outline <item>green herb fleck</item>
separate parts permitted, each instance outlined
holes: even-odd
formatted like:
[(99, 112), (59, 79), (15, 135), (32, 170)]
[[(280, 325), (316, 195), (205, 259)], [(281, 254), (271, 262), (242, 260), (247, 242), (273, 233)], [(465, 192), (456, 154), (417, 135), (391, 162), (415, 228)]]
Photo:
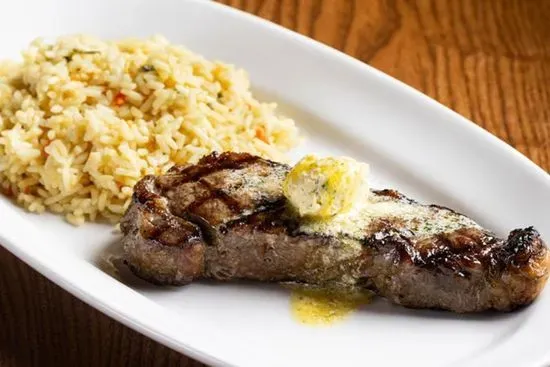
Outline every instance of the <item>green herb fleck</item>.
[(146, 65), (141, 66), (139, 70), (142, 72), (147, 72), (156, 71), (155, 67), (154, 66), (149, 64), (144, 64)]
[(64, 58), (66, 61), (67, 62), (71, 62), (75, 54), (97, 54), (101, 52), (97, 50), (89, 50), (73, 49), (68, 55), (64, 56)]
[(75, 49), (74, 51), (75, 53), (86, 54), (96, 54), (101, 52), (97, 50), (85, 50)]

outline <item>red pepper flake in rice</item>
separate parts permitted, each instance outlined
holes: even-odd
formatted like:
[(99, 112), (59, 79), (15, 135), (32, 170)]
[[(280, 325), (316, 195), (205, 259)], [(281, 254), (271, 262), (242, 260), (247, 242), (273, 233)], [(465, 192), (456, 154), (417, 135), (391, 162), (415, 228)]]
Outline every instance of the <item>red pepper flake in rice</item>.
[(126, 101), (126, 97), (123, 93), (119, 92), (118, 92), (114, 98), (114, 103), (116, 106), (120, 106), (124, 104)]
[(265, 133), (265, 129), (261, 127), (256, 127), (255, 132), (255, 136), (260, 140), (261, 140), (267, 144), (269, 144), (268, 138), (266, 137)]

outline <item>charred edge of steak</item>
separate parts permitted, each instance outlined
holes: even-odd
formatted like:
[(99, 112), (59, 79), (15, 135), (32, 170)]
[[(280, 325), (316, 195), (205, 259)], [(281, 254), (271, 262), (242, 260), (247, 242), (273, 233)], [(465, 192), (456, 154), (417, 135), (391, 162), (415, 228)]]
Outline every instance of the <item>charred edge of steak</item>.
[(141, 203), (136, 198), (121, 221), (121, 229), (124, 234), (122, 241), (125, 254), (125, 262), (133, 273), (141, 278), (158, 285), (181, 285), (186, 284), (199, 277), (204, 273), (204, 254), (206, 246), (203, 233), (198, 226), (184, 219), (171, 215), (164, 207), (160, 198), (154, 197), (152, 201)]
[(418, 202), (404, 195), (396, 190), (390, 189), (382, 189), (380, 190), (372, 190), (372, 191), (375, 195), (382, 196), (386, 196), (401, 202), (409, 204), (418, 204)]
[(470, 274), (461, 269), (471, 269), (481, 265), (495, 272), (500, 272), (506, 269), (515, 269), (520, 272), (523, 267), (527, 266), (535, 259), (546, 256), (547, 250), (538, 232), (532, 227), (513, 230), (509, 235), (507, 240), (502, 240), (495, 237), (490, 233), (476, 229), (466, 228), (447, 233), (440, 234), (415, 243), (405, 234), (390, 229), (378, 232), (365, 239), (364, 246), (380, 251), (389, 246), (393, 247), (396, 262), (404, 262), (433, 271), (444, 271), (449, 270), (455, 272), (460, 276), (467, 278)]
[(532, 227), (512, 231), (506, 240), (498, 239), (488, 232), (475, 229), (466, 228), (442, 234), (414, 243), (406, 235), (390, 230), (374, 234), (365, 240), (365, 245), (368, 249), (370, 259), (366, 273), (365, 285), (396, 304), (416, 308), (432, 308), (450, 310), (457, 312), (474, 312), (492, 309), (502, 311), (510, 311), (531, 303), (541, 291), (548, 277), (550, 258), (548, 250), (537, 231)]

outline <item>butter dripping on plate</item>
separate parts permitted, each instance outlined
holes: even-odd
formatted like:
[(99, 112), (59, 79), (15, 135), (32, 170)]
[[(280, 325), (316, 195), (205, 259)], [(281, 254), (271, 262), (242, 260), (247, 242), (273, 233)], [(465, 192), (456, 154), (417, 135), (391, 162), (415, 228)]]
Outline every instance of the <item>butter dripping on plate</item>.
[(365, 292), (350, 292), (348, 293), (316, 289), (293, 289), (291, 293), (290, 303), (293, 317), (302, 324), (313, 325), (329, 325), (343, 320), (357, 310), (363, 305), (369, 304), (373, 297), (371, 293)]

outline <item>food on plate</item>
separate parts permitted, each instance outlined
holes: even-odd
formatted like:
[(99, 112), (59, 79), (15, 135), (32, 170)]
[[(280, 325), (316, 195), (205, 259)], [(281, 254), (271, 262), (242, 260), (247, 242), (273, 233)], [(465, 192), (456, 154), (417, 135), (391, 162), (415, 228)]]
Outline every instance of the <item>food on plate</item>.
[(313, 155), (308, 155), (298, 162), (287, 175), (283, 183), (283, 191), (289, 202), (299, 215), (324, 218), (347, 212), (352, 208), (353, 204), (364, 199), (369, 192), (366, 179), (369, 167), (365, 164), (346, 157), (338, 158), (331, 157), (319, 158)]
[(251, 92), (248, 77), (244, 71), (220, 62), (208, 60), (181, 47), (173, 45), (161, 37), (115, 41), (104, 41), (90, 36), (79, 35), (62, 37), (50, 43), (39, 39), (31, 43), (23, 53), (23, 62), (0, 62), (0, 189), (32, 212), (51, 211), (64, 214), (71, 223), (78, 224), (101, 217), (117, 222), (130, 204), (134, 184), (146, 174), (164, 174), (172, 165), (194, 162), (209, 152), (227, 150), (248, 152), (272, 159), (282, 160), (286, 151), (298, 142), (297, 129), (293, 121), (275, 114), (276, 104), (257, 101)]
[(298, 216), (283, 193), (283, 184), (292, 167), (245, 153), (224, 153), (205, 156), (196, 164), (174, 166), (166, 174), (146, 176), (135, 185), (133, 200), (121, 222), (125, 261), (136, 275), (156, 284), (187, 284), (198, 279), (208, 278), (225, 281), (243, 279), (276, 282), (291, 282), (329, 288), (370, 289), (394, 303), (409, 307), (443, 309), (458, 312), (474, 312), (492, 309), (502, 311), (509, 311), (532, 302), (544, 287), (548, 276), (549, 252), (538, 232), (532, 227), (514, 230), (505, 238), (499, 238), (464, 215), (438, 205), (422, 205), (393, 190), (372, 190), (365, 200), (346, 212), (322, 219)]

